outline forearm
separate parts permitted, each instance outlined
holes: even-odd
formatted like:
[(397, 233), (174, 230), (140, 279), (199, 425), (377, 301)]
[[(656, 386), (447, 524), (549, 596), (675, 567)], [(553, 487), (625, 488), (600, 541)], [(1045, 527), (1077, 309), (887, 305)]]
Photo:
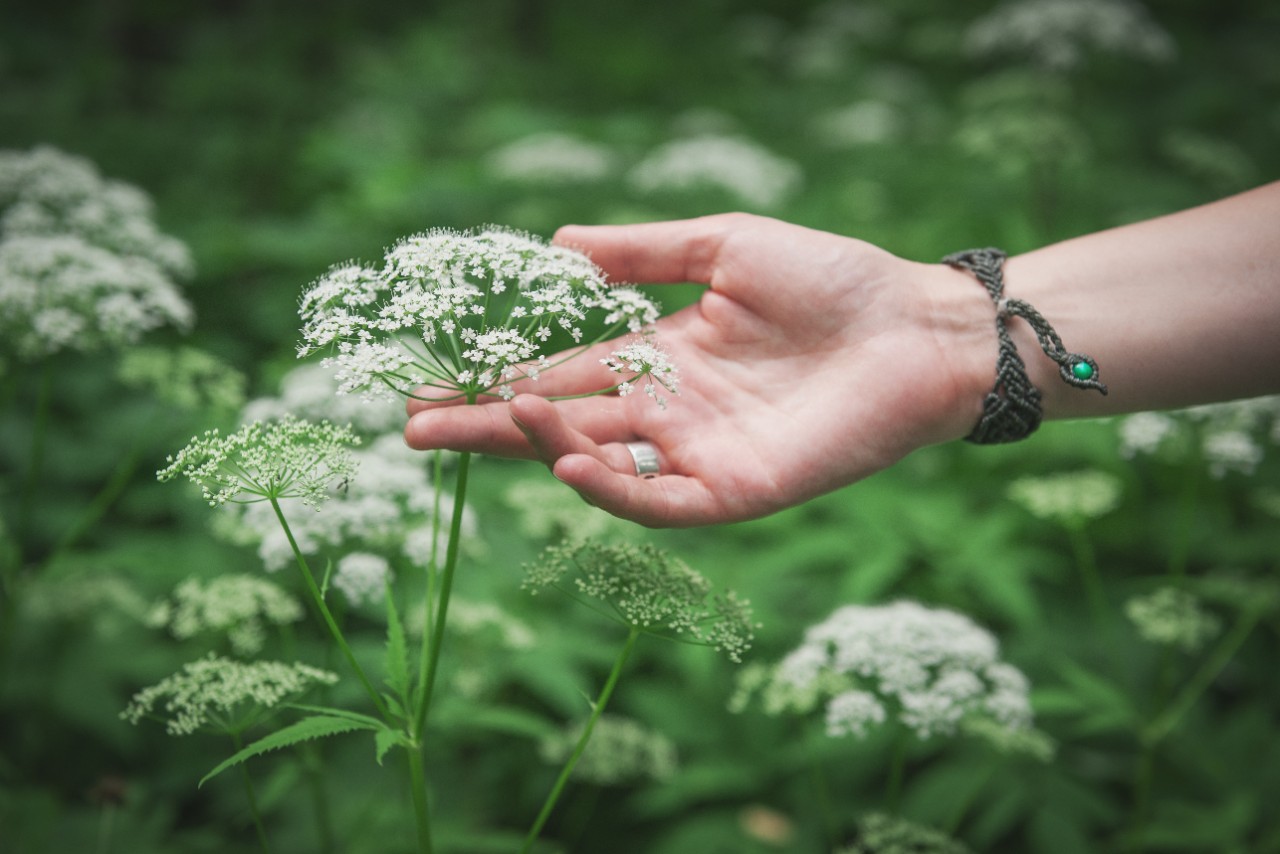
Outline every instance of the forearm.
[(1029, 325), (1015, 318), (1008, 325), (1035, 386), (1043, 393), (1046, 418), (1064, 418), (1169, 408), (1280, 392), (1280, 181), (1206, 206), (1060, 243), (1009, 259), (1005, 266), (1005, 295), (1030, 302), (1056, 328), (1068, 350), (1093, 356), (1111, 393), (1107, 396), (1074, 389), (1061, 382), (1054, 363), (1042, 355)]

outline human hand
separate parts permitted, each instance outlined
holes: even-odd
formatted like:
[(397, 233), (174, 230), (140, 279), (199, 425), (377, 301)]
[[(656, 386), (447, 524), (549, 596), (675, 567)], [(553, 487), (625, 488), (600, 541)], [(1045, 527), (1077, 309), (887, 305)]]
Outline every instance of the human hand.
[[(409, 401), (405, 440), (416, 449), (443, 448), (541, 460), (587, 501), (618, 516), (659, 528), (735, 522), (766, 515), (865, 477), (922, 446), (964, 436), (977, 420), (990, 385), (995, 352), (990, 299), (967, 275), (948, 268), (905, 261), (864, 242), (749, 215), (729, 214), (675, 222), (622, 226), (564, 227), (555, 242), (584, 250), (613, 280), (640, 283), (696, 282), (710, 286), (697, 303), (657, 322), (658, 341), (681, 371), (680, 393), (662, 410), (643, 395), (592, 397), (552, 402), (544, 398), (588, 392), (600, 387), (600, 360), (617, 347), (609, 341), (531, 382), (518, 383), (514, 400), (469, 406)], [(639, 479), (626, 442), (647, 441), (658, 449), (661, 475), (652, 479)]]

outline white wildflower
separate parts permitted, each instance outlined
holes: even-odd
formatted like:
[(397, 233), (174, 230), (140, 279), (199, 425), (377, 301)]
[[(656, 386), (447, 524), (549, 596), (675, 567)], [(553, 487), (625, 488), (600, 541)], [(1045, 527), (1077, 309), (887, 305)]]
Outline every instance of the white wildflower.
[[(573, 777), (601, 786), (624, 784), (644, 779), (663, 780), (673, 775), (677, 769), (677, 754), (675, 746), (667, 737), (635, 720), (618, 715), (602, 714), (596, 722), (587, 745), (573, 770)], [(557, 734), (543, 738), (538, 746), (543, 761), (554, 764), (563, 764), (572, 753), (583, 732), (585, 724), (576, 722)]]
[(533, 647), (536, 639), (533, 630), (525, 623), (492, 602), (477, 602), (455, 597), (451, 603), (449, 613), (449, 629), (459, 635), (474, 635), (484, 632), (494, 632), (505, 648), (512, 650), (525, 650)]
[(405, 411), (401, 401), (375, 400), (363, 400), (357, 395), (339, 395), (332, 370), (318, 364), (300, 364), (281, 378), (278, 396), (251, 401), (242, 412), (242, 422), (277, 419), (288, 413), (310, 420), (325, 420), (341, 424), (349, 424), (353, 429), (366, 433), (385, 433), (403, 428)]
[(746, 206), (771, 209), (782, 203), (797, 190), (802, 181), (802, 169), (794, 162), (780, 157), (744, 137), (706, 135), (666, 143), (648, 154), (629, 174), (629, 182), (641, 192), (680, 191), (712, 189), (727, 193)]
[(1250, 434), (1242, 430), (1224, 430), (1208, 433), (1203, 440), (1203, 449), (1212, 477), (1221, 478), (1232, 471), (1250, 476), (1264, 457), (1263, 449)]
[[(201, 487), (204, 498), (214, 507), (233, 501), (249, 501), (298, 497), (308, 506), (316, 506), (327, 498), (329, 486), (351, 479), (356, 467), (350, 449), (360, 442), (348, 429), (323, 422), (316, 424), (286, 416), (278, 421), (266, 423), (254, 422), (229, 435), (223, 436), (216, 430), (207, 431), (202, 437), (194, 437), (186, 447), (168, 458), (169, 466), (157, 473), (159, 480), (166, 481), (182, 475)], [(243, 500), (241, 495), (254, 496)]]
[(750, 692), (758, 691), (771, 715), (782, 711), (807, 712), (824, 703), (828, 734), (861, 737), (872, 727), (894, 719), (921, 738), (953, 733), (961, 722), (980, 716), (1012, 731), (1030, 726), (1029, 683), (1018, 669), (1000, 660), (996, 638), (961, 614), (941, 609), (931, 609), (910, 601), (881, 606), (843, 606), (823, 622), (807, 630), (804, 643), (767, 672), (757, 673), (753, 684), (740, 686), (739, 707)]
[(173, 592), (171, 600), (165, 600), (152, 609), (149, 620), (154, 627), (166, 627), (176, 639), (185, 640), (207, 632), (225, 633), (237, 654), (248, 655), (261, 651), (265, 642), (266, 625), (283, 625), (303, 619), (303, 610), (296, 600), (282, 588), (267, 580), (247, 575), (226, 575), (205, 582), (195, 578), (184, 581)]
[(1171, 59), (1175, 52), (1175, 45), (1170, 35), (1151, 18), (1144, 7), (1133, 0), (1015, 0), (998, 7), (972, 24), (964, 35), (965, 47), (973, 55), (1016, 54), (1044, 68), (1057, 71), (1071, 71), (1081, 66), (1088, 52), (1111, 53), (1151, 62), (1162, 62)]
[(606, 178), (613, 171), (615, 158), (609, 147), (567, 133), (549, 132), (530, 135), (507, 144), (491, 153), (488, 159), (489, 170), (499, 179), (522, 183), (548, 185), (595, 182)]
[(902, 109), (887, 102), (867, 99), (820, 114), (814, 121), (814, 129), (818, 139), (830, 146), (837, 148), (847, 148), (891, 142), (902, 137), (906, 124)]
[[(329, 354), (322, 363), (334, 370), (341, 394), (360, 392), (367, 397), (422, 394), (432, 400), (505, 393), (514, 381), (555, 368), (542, 348), (556, 331), (585, 346), (624, 331), (639, 332), (658, 319), (657, 305), (632, 288), (609, 288), (602, 272), (583, 254), (516, 231), (492, 228), (476, 232), (432, 231), (403, 239), (388, 251), (381, 269), (344, 265), (335, 268), (310, 287), (301, 299), (302, 337), (300, 356), (322, 349)], [(586, 322), (601, 322), (605, 328), (591, 341), (583, 340)]]
[(1118, 507), (1122, 486), (1116, 477), (1100, 471), (1082, 471), (1039, 477), (1020, 478), (1010, 485), (1009, 496), (1036, 517), (1073, 526), (1105, 515)]
[(1198, 598), (1190, 592), (1172, 587), (1161, 587), (1147, 595), (1130, 598), (1125, 606), (1125, 614), (1135, 626), (1143, 639), (1156, 644), (1176, 647), (1188, 652), (1195, 652), (1219, 633), (1221, 624), (1217, 617), (1203, 608)]
[(1144, 412), (1125, 417), (1119, 424), (1120, 454), (1124, 459), (1132, 459), (1140, 455), (1150, 455), (1156, 453), (1166, 440), (1177, 433), (1179, 426), (1177, 420), (1167, 413), (1151, 412)]
[(166, 731), (172, 735), (187, 735), (203, 729), (219, 732), (239, 732), (257, 720), (267, 711), (317, 685), (332, 685), (338, 681), (338, 675), (302, 664), (267, 661), (244, 663), (211, 655), (185, 665), (181, 671), (134, 695), (121, 717), (133, 724), (155, 714), (166, 720)]
[(624, 396), (630, 392), (634, 383), (642, 378), (649, 378), (644, 383), (645, 392), (664, 408), (666, 400), (656, 390), (660, 386), (672, 394), (678, 394), (679, 377), (678, 370), (671, 362), (668, 354), (647, 337), (628, 342), (619, 349), (612, 352), (609, 357), (599, 361), (611, 371), (632, 378), (619, 384), (618, 393)]
[(385, 558), (373, 554), (361, 552), (353, 552), (343, 556), (338, 562), (332, 581), (334, 587), (341, 591), (350, 604), (354, 606), (382, 601), (385, 591), (385, 587), (394, 578), (388, 562)]

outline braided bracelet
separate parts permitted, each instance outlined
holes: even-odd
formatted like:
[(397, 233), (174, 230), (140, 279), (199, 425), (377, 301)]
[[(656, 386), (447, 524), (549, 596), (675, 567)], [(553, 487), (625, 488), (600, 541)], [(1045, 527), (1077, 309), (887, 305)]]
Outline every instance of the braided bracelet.
[(986, 248), (963, 251), (946, 256), (942, 262), (953, 267), (970, 271), (986, 288), (997, 308), (996, 328), (999, 345), (995, 386), (984, 398), (982, 416), (965, 440), (978, 444), (996, 444), (1022, 440), (1036, 430), (1042, 421), (1041, 394), (1031, 383), (1024, 364), (1007, 329), (1006, 318), (1012, 316), (1021, 317), (1030, 324), (1044, 353), (1057, 364), (1063, 381), (1076, 388), (1096, 390), (1105, 395), (1108, 389), (1098, 379), (1098, 365), (1090, 356), (1067, 351), (1055, 330), (1029, 303), (1003, 297), (1003, 264), (1008, 255), (1000, 249)]

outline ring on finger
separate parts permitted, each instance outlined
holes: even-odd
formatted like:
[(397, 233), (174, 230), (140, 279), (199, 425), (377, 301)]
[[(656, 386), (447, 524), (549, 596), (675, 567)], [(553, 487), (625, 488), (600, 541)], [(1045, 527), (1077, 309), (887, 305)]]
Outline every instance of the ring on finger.
[(632, 458), (637, 476), (644, 479), (651, 479), (657, 477), (659, 473), (659, 461), (656, 447), (651, 443), (643, 441), (626, 443), (626, 447)]

